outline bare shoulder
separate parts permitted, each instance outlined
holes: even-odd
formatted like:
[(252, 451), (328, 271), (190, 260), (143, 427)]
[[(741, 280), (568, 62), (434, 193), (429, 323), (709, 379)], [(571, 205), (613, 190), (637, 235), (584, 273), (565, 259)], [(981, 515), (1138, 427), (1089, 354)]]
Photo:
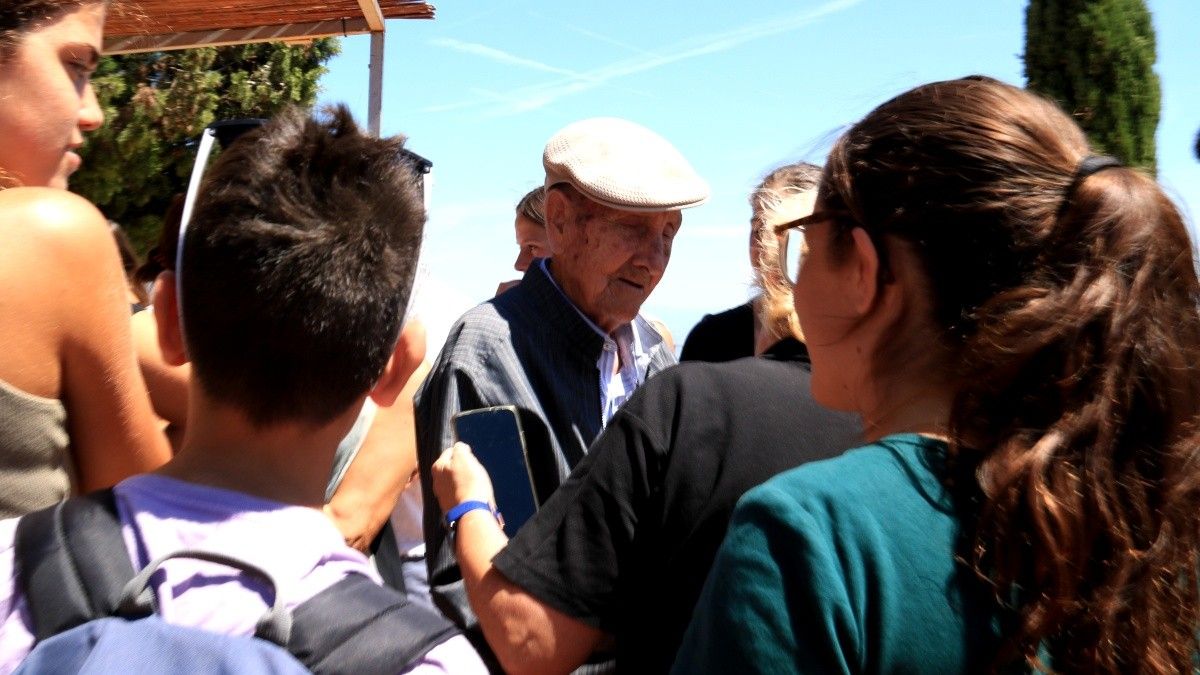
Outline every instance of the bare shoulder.
[(124, 292), (122, 273), (114, 239), (105, 219), (98, 209), (84, 198), (64, 190), (45, 188), (16, 188), (0, 191), (0, 262), (4, 269), (0, 274), (9, 288), (20, 287), (26, 315), (63, 316), (83, 309), (91, 316), (97, 302), (114, 302), (119, 305)]
[(6, 245), (12, 246), (17, 254), (34, 255), (44, 264), (49, 257), (91, 268), (99, 264), (106, 264), (112, 252), (113, 240), (105, 218), (97, 208), (83, 197), (64, 190), (48, 188), (14, 188), (0, 191), (0, 213), (4, 214)]
[(62, 238), (73, 240), (77, 237), (111, 237), (104, 217), (96, 207), (83, 197), (64, 190), (48, 188), (15, 188), (0, 191), (0, 213), (4, 213), (10, 227), (23, 231), (32, 237), (40, 239), (46, 237), (55, 239)]

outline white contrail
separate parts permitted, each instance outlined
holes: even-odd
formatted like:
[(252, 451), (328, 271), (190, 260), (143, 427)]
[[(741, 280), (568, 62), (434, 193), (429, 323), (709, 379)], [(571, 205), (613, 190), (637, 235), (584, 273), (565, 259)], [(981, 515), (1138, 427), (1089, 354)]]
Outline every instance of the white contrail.
[(575, 71), (556, 67), (539, 61), (518, 56), (502, 50), (477, 43), (466, 42), (450, 38), (439, 38), (429, 41), (430, 45), (449, 49), (482, 57), (497, 62), (570, 77), (578, 77), (581, 75)]
[(759, 39), (795, 31), (821, 19), (861, 4), (865, 0), (832, 0), (813, 9), (751, 23), (729, 30), (683, 41), (664, 50), (624, 59), (584, 72), (569, 71), (519, 57), (481, 45), (441, 39), (441, 45), (475, 53), (497, 61), (513, 63), (565, 76), (557, 80), (517, 89), (502, 97), (505, 101), (497, 101), (494, 96), (423, 108), (427, 112), (476, 107), (483, 108), (486, 116), (513, 114), (538, 109), (567, 96), (584, 92), (627, 76), (698, 57), (723, 52)]

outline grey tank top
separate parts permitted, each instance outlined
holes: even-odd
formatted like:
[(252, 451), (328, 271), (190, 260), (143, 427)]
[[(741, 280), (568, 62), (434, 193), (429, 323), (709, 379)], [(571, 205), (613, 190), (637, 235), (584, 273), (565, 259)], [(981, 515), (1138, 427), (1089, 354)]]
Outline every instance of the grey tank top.
[(66, 409), (60, 401), (32, 395), (0, 380), (0, 518), (15, 517), (54, 504), (70, 494), (74, 483), (73, 463), (69, 454), (69, 438), (66, 426)]

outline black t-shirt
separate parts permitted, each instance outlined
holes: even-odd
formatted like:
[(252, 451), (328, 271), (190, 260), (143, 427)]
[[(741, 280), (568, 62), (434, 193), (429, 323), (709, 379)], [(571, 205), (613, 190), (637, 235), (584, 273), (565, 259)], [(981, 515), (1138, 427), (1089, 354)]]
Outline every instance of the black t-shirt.
[(750, 302), (719, 313), (706, 315), (695, 325), (686, 338), (680, 354), (680, 361), (724, 362), (754, 355), (755, 342), (754, 329), (754, 310)]
[(670, 667), (736, 502), (745, 491), (784, 470), (809, 461), (831, 457), (855, 445), (860, 427), (857, 417), (821, 409), (810, 397), (808, 355), (800, 344), (790, 341), (795, 347), (788, 356), (771, 355), (722, 364), (690, 363), (666, 370), (647, 381), (617, 413), (568, 480), (492, 562), (508, 578), (551, 607), (616, 636), (618, 670), (662, 673)]

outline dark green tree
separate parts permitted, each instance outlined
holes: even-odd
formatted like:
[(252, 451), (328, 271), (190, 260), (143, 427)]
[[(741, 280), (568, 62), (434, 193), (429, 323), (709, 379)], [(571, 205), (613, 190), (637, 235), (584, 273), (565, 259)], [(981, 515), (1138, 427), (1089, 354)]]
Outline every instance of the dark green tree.
[(1026, 14), (1025, 71), (1028, 87), (1055, 100), (1077, 120), (1097, 149), (1117, 157), (1128, 164), (1154, 171), (1156, 162), (1155, 135), (1160, 113), (1160, 82), (1153, 68), (1156, 59), (1155, 37), (1150, 14), (1144, 0), (1030, 0)]
[(86, 136), (83, 168), (71, 178), (71, 188), (94, 202), (109, 218), (121, 223), (140, 252), (144, 252), (157, 238), (163, 215), (173, 194), (184, 192), (195, 156), (195, 140), (204, 127), (218, 119), (246, 117), (268, 117), (289, 104), (312, 105), (317, 97), (319, 79), (326, 71), (324, 64), (341, 49), (337, 39), (323, 39), (304, 44), (267, 43), (114, 56), (103, 58), (92, 81), (106, 118), (103, 128)]

